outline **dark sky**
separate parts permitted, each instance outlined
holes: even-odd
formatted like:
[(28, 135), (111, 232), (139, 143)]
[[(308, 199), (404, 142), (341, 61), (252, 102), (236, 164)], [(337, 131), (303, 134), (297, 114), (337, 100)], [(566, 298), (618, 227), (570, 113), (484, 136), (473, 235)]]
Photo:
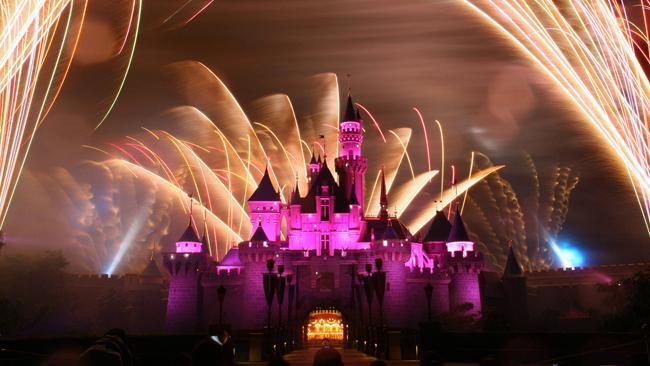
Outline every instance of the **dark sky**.
[[(58, 104), (38, 137), (27, 166), (32, 173), (47, 172), (57, 166), (67, 166), (85, 158), (79, 144), (99, 145), (127, 134), (168, 108), (180, 104), (182, 100), (165, 79), (164, 66), (174, 61), (195, 60), (202, 62), (221, 77), (244, 107), (267, 94), (284, 93), (290, 96), (299, 117), (307, 113), (311, 96), (305, 89), (305, 80), (318, 73), (335, 72), (344, 88), (346, 74), (352, 74), (352, 94), (378, 117), (384, 127), (410, 126), (415, 130), (411, 145), (416, 151), (424, 146), (413, 106), (420, 108), (428, 121), (440, 120), (445, 128), (449, 158), (465, 170), (472, 149), (488, 155), (495, 163), (507, 165), (502, 175), (511, 182), (516, 191), (526, 192), (527, 171), (521, 164), (523, 152), (530, 153), (541, 171), (558, 163), (580, 173), (580, 182), (571, 197), (566, 225), (560, 236), (587, 252), (588, 263), (634, 262), (650, 258), (650, 244), (636, 201), (623, 171), (556, 87), (489, 25), (457, 0), (360, 1), (342, 0), (307, 1), (217, 0), (187, 26), (171, 30), (162, 21), (186, 1), (144, 1), (141, 33), (128, 81), (113, 113), (98, 132), (90, 133), (108, 104), (124, 64), (124, 59), (112, 57), (121, 40), (131, 1), (91, 1), (86, 27), (78, 54)], [(22, 188), (10, 214), (9, 228), (22, 225), (28, 214), (29, 187)], [(177, 15), (178, 21), (189, 17), (193, 4)], [(422, 170), (427, 163), (421, 158), (413, 162)]]

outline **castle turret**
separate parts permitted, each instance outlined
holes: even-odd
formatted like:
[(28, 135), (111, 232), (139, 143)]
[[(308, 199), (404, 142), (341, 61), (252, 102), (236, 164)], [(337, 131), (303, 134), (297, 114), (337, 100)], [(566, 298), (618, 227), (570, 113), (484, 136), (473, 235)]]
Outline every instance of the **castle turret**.
[(260, 222), (269, 240), (274, 241), (278, 240), (280, 235), (281, 207), (281, 201), (280, 196), (272, 184), (267, 167), (257, 188), (250, 197), (248, 201), (251, 227), (256, 228)]
[(188, 226), (176, 243), (176, 253), (199, 253), (203, 251), (203, 245), (201, 241), (198, 237), (194, 229), (190, 219), (190, 222)]
[(441, 257), (447, 250), (446, 243), (449, 237), (451, 229), (451, 224), (445, 215), (442, 211), (437, 211), (427, 232), (422, 236), (423, 249), (425, 253), (434, 259), (434, 263), (441, 263)]
[(521, 329), (525, 327), (528, 320), (527, 303), (527, 282), (522, 270), (517, 260), (512, 246), (510, 246), (505, 268), (502, 279), (504, 294), (504, 313), (511, 329)]
[(321, 167), (320, 156), (319, 156), (318, 160), (316, 160), (315, 153), (315, 146), (313, 150), (312, 148), (312, 152), (311, 159), (309, 165), (309, 182), (311, 183), (315, 179), (319, 172)]
[(291, 197), (290, 205), (290, 228), (295, 230), (297, 229), (301, 229), (302, 225), (301, 214), (301, 196), (298, 183), (296, 181), (296, 185)]
[(166, 331), (176, 333), (193, 333), (200, 330), (202, 323), (200, 317), (202, 313), (203, 293), (200, 283), (201, 279), (208, 267), (209, 258), (193, 227), (189, 225), (176, 243), (176, 253), (164, 253), (163, 258), (164, 265), (170, 276), (170, 282), (166, 318)]
[(449, 236), (447, 239), (447, 250), (452, 253), (458, 251), (463, 253), (463, 256), (466, 256), (468, 251), (474, 251), (474, 242), (470, 240), (468, 235), (459, 210), (456, 210), (455, 218), (450, 230)]
[(339, 140), (340, 150), (339, 157), (335, 158), (336, 170), (339, 176), (339, 186), (344, 189), (345, 197), (349, 197), (352, 190), (353, 183), (355, 183), (356, 196), (361, 206), (363, 212), (364, 199), (365, 175), (367, 168), (367, 159), (361, 153), (363, 138), (362, 121), (359, 114), (355, 109), (352, 97), (348, 94), (346, 109), (341, 121), (339, 128)]
[(481, 303), (479, 282), (478, 275), (482, 269), (483, 263), (483, 259), (481, 254), (474, 251), (474, 244), (469, 238), (459, 210), (457, 210), (455, 216), (446, 245), (450, 255), (447, 259), (447, 264), (451, 272), (451, 282), (449, 286), (450, 292), (450, 304), (451, 308), (457, 307), (466, 304), (471, 304), (472, 308), (469, 312), (475, 314), (480, 313), (481, 309)]

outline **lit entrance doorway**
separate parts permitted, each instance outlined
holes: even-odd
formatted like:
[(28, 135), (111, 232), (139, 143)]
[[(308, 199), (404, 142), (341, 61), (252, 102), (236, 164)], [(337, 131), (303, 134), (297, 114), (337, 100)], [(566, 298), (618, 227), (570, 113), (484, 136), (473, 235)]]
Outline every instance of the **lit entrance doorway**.
[(333, 309), (314, 309), (309, 315), (309, 320), (307, 326), (307, 340), (309, 344), (315, 344), (319, 345), (326, 339), (335, 344), (339, 344), (343, 342), (345, 329), (346, 325), (344, 324), (342, 314), (340, 311)]

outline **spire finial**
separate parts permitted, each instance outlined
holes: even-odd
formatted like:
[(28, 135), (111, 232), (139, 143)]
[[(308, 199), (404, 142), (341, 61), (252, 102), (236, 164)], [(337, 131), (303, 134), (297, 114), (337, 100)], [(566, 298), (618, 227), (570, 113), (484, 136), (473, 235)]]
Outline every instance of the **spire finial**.
[(193, 204), (193, 194), (191, 191), (188, 195), (189, 201), (189, 226), (193, 225), (192, 224)]
[(155, 241), (154, 241), (151, 252), (150, 257), (150, 261), (153, 261), (154, 260), (155, 250)]

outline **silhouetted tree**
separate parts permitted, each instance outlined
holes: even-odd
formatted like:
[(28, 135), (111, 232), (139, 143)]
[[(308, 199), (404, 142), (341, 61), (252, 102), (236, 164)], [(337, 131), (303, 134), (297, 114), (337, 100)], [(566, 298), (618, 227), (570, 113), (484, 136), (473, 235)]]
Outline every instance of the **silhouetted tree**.
[(605, 329), (615, 331), (624, 331), (622, 330), (636, 331), (640, 329), (642, 325), (650, 323), (650, 271), (644, 271), (638, 273), (631, 277), (605, 286), (601, 286), (600, 290), (606, 293), (606, 301), (611, 309), (611, 315), (604, 317), (604, 324)]
[(473, 311), (474, 307), (472, 303), (464, 303), (454, 307), (447, 312), (438, 315), (437, 320), (441, 325), (444, 330), (461, 331), (473, 330), (478, 328), (480, 315)]
[(4, 253), (0, 260), (0, 320), (0, 333), (4, 335), (18, 334), (31, 328), (38, 324), (43, 325), (49, 320), (54, 318), (54, 314), (62, 310), (66, 301), (67, 294), (66, 275), (63, 270), (68, 264), (63, 255), (60, 251), (48, 251), (34, 257), (18, 256), (8, 256)]

